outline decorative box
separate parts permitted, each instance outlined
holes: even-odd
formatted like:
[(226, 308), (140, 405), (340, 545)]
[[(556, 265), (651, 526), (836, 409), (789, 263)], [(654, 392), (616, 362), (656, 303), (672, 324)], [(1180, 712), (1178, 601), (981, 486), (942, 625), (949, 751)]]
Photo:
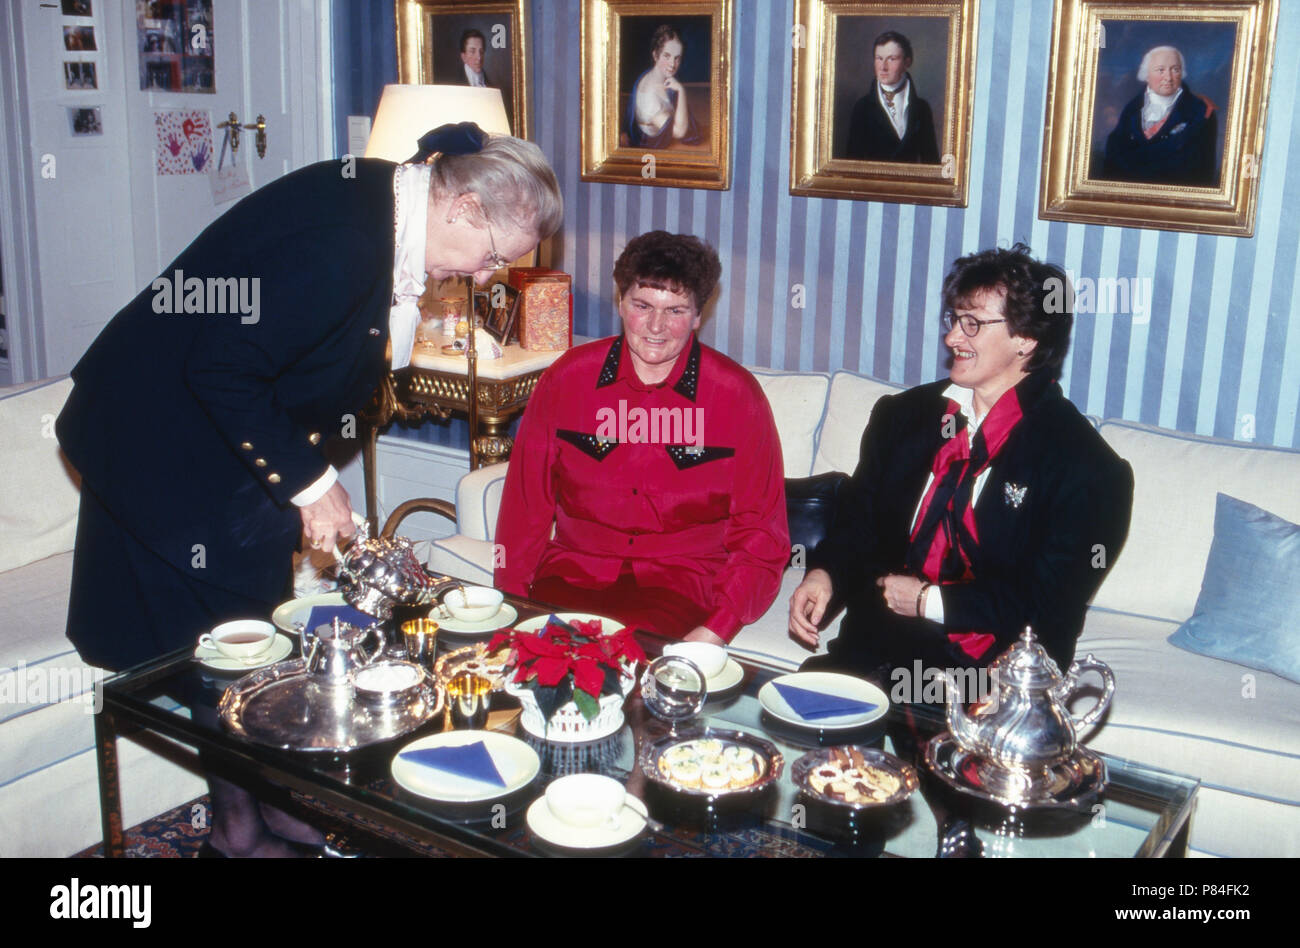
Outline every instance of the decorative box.
[(553, 351), (564, 350), (572, 346), (572, 307), (571, 276), (563, 272), (542, 268), (510, 268), (508, 282), (520, 292), (518, 323), (519, 339), (523, 349)]

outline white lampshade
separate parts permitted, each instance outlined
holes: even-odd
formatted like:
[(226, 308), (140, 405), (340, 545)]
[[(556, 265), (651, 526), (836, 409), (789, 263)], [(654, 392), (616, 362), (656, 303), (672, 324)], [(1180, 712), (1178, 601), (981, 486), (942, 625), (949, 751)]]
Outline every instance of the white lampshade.
[(423, 85), (389, 84), (384, 89), (364, 156), (381, 158), (400, 163), (409, 160), (417, 151), (419, 138), (439, 126), (472, 121), (489, 134), (512, 134), (500, 89), (449, 85)]

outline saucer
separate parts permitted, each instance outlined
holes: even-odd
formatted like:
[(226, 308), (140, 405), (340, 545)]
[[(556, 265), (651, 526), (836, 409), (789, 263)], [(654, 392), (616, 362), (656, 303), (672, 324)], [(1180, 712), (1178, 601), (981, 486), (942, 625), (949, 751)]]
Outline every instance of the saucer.
[(253, 663), (227, 657), (216, 649), (200, 645), (195, 648), (194, 658), (209, 669), (226, 672), (245, 672), (257, 669), (282, 661), (292, 653), (295, 643), (284, 634), (277, 633), (270, 647)]
[[(780, 676), (762, 686), (757, 697), (763, 709), (785, 723), (801, 728), (820, 730), (848, 730), (862, 727), (885, 716), (889, 710), (889, 698), (883, 691), (866, 681), (845, 674), (826, 672), (800, 672)], [(799, 715), (785, 700), (775, 686), (776, 682), (820, 693), (875, 704), (872, 710), (815, 719), (807, 719)]]
[(500, 611), (489, 619), (476, 622), (469, 622), (455, 618), (441, 604), (429, 612), (429, 617), (438, 624), (440, 631), (461, 636), (487, 636), (501, 629), (508, 628), (518, 619), (518, 611), (508, 603), (503, 603)]
[(629, 842), (642, 832), (647, 824), (648, 812), (644, 803), (636, 797), (629, 794), (619, 815), (617, 827), (575, 827), (556, 818), (548, 806), (544, 795), (538, 798), (527, 810), (526, 820), (530, 830), (546, 843), (563, 848), (589, 850), (609, 848)]
[(728, 657), (726, 664), (719, 674), (706, 680), (706, 685), (709, 697), (729, 690), (740, 684), (744, 678), (744, 671), (742, 667), (735, 659)]

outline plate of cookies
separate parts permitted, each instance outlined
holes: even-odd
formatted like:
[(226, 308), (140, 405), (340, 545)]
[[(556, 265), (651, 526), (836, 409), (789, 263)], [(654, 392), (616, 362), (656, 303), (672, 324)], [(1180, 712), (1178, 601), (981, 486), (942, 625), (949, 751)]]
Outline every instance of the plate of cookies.
[(919, 778), (914, 768), (897, 757), (882, 750), (864, 745), (845, 745), (812, 750), (794, 763), (791, 769), (792, 782), (805, 794), (815, 799), (837, 805), (858, 808), (886, 806), (905, 801), (919, 787)]
[(650, 780), (670, 790), (698, 797), (716, 797), (749, 794), (762, 790), (780, 777), (784, 759), (775, 744), (741, 731), (706, 728), (686, 731), (661, 738), (643, 747), (640, 760), (641, 769)]

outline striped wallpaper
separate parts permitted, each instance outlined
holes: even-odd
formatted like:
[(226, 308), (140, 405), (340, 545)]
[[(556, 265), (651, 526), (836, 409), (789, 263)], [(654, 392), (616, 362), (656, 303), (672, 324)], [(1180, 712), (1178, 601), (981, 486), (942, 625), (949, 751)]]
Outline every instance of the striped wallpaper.
[[(534, 0), (532, 17), (534, 137), (552, 160), (567, 202), (557, 265), (574, 275), (576, 333), (603, 336), (617, 331), (610, 271), (627, 238), (654, 228), (694, 233), (717, 247), (725, 266), (720, 293), (702, 331), (704, 341), (745, 363), (797, 371), (848, 369), (911, 385), (943, 375), (937, 296), (945, 270), (961, 253), (1020, 240), (1079, 277), (1121, 277), (1148, 291), (1146, 313), (1080, 315), (1063, 383), (1072, 400), (1089, 414), (1130, 419), (1191, 432), (1286, 446), (1300, 446), (1300, 305), (1294, 303), (1300, 215), (1282, 212), (1300, 205), (1300, 174), (1287, 175), (1291, 161), (1300, 172), (1300, 128), (1290, 109), (1300, 90), (1300, 58), (1284, 54), (1300, 40), (1300, 3), (1281, 3), (1279, 29), (1255, 238), (1246, 239), (1042, 221), (1036, 213), (1053, 3), (1049, 0), (981, 0), (969, 208), (952, 209), (790, 196), (788, 186), (792, 0), (746, 0), (736, 5), (733, 98), (733, 185), (723, 192), (580, 182), (578, 35), (582, 0)], [(335, 0), (339, 115), (373, 112), (382, 83), (396, 76), (391, 4)], [(463, 429), (428, 425), (420, 440), (464, 444)], [(791, 306), (796, 284), (804, 287), (804, 309)]]

